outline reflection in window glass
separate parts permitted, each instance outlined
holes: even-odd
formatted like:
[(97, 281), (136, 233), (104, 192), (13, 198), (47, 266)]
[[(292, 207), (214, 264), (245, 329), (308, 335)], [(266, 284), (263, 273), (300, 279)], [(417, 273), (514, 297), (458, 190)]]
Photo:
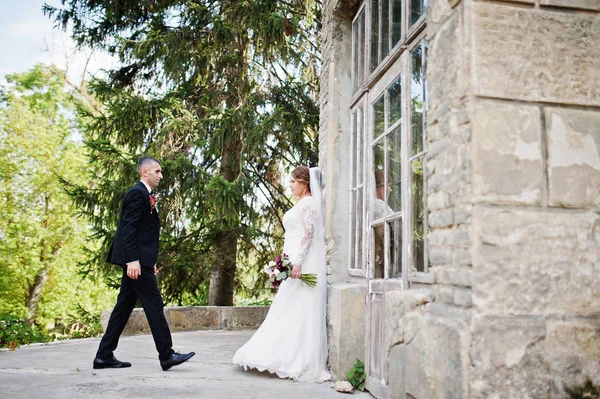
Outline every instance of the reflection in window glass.
[(382, 192), (384, 192), (387, 199), (388, 205), (391, 211), (398, 212), (402, 210), (401, 207), (401, 126), (398, 126), (394, 131), (389, 134), (388, 139), (389, 148), (388, 151), (388, 172), (387, 187), (381, 187)]
[(358, 20), (353, 24), (353, 36), (352, 40), (353, 46), (353, 53), (354, 57), (353, 62), (353, 92), (357, 92), (356, 91), (359, 85), (358, 86), (358, 81), (359, 77), (358, 74), (358, 66), (360, 57), (359, 50), (360, 41), (359, 38), (359, 25)]
[(374, 134), (373, 138), (377, 138), (384, 132), (385, 128), (384, 109), (385, 109), (384, 104), (384, 97), (383, 95), (378, 98), (373, 105), (374, 125)]
[(355, 265), (356, 264), (358, 268), (362, 267), (362, 261), (363, 227), (363, 216), (362, 218), (363, 210), (363, 187), (360, 187), (357, 191), (356, 211), (357, 225), (357, 237), (356, 241), (356, 252), (357, 252)]
[(392, 125), (401, 118), (401, 76), (398, 76), (394, 82), (389, 86), (387, 90), (388, 94), (389, 107), (388, 122), (388, 126)]
[(411, 162), (412, 184), (411, 183), (412, 195), (413, 235), (412, 258), (412, 264), (413, 268), (420, 272), (425, 271), (424, 258), (424, 244), (425, 240), (424, 231), (424, 183), (424, 179), (423, 156)]
[(392, 0), (392, 47), (395, 47), (399, 42), (401, 38), (402, 31), (401, 24), (401, 0)]
[(370, 72), (374, 71), (381, 62), (400, 41), (402, 30), (402, 0), (371, 0), (371, 53)]
[(370, 68), (370, 72), (374, 71), (379, 63), (379, 23), (379, 0), (371, 0), (371, 24), (370, 28), (371, 34), (371, 45)]
[(363, 176), (362, 165), (364, 152), (363, 127), (364, 126), (363, 121), (363, 110), (362, 105), (357, 109), (357, 127), (356, 131), (357, 149), (357, 162), (355, 163), (356, 167), (355, 168), (357, 176), (357, 184), (362, 184), (362, 174)]
[(373, 177), (375, 181), (376, 190), (371, 201), (372, 206), (371, 209), (371, 220), (377, 220), (385, 217), (390, 212), (386, 203), (386, 192), (385, 188), (386, 184), (385, 179), (385, 139), (379, 141), (373, 148), (373, 160), (374, 162)]
[(385, 239), (384, 224), (380, 224), (375, 226), (374, 226), (372, 230), (373, 234), (373, 278), (378, 279), (384, 278), (385, 244), (384, 246)]
[(383, 59), (389, 54), (390, 48), (390, 27), (389, 0), (381, 0), (382, 10), (381, 17), (382, 21), (381, 34), (381, 59)]
[(411, 113), (412, 149), (411, 153), (412, 155), (420, 153), (423, 149), (423, 123), (424, 97), (424, 81), (423, 48), (423, 43), (421, 43), (411, 51), (411, 65), (412, 69), (411, 74)]
[(365, 11), (363, 9), (353, 24), (353, 52), (354, 56), (353, 65), (353, 92), (355, 92), (362, 86), (364, 79), (364, 60), (365, 56), (364, 52), (365, 46), (364, 47), (365, 25)]
[(428, 0), (410, 0), (410, 24), (411, 26), (419, 20), (419, 19), (424, 13), (426, 9), (428, 4)]
[(401, 276), (402, 254), (402, 219), (395, 219), (389, 222), (388, 222), (390, 238), (389, 239), (390, 244), (389, 251), (389, 261), (388, 278), (397, 278)]

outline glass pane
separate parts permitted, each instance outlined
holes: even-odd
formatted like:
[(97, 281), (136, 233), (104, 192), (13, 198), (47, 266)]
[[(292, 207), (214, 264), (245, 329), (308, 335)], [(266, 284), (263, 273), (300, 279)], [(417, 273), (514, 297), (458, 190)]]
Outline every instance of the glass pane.
[(353, 25), (352, 41), (353, 49), (353, 58), (354, 56), (353, 63), (353, 92), (355, 92), (359, 86), (358, 82), (359, 76), (359, 68), (358, 68), (360, 56), (359, 51), (359, 45), (360, 41), (359, 36), (359, 31), (360, 27), (359, 20), (356, 20)]
[(423, 128), (424, 90), (424, 79), (423, 50), (423, 43), (420, 43), (416, 48), (411, 51), (411, 63), (412, 67), (411, 80), (411, 130), (412, 146), (411, 155), (415, 155), (423, 151)]
[(383, 133), (385, 129), (384, 110), (384, 96), (382, 95), (377, 99), (373, 105), (374, 125), (374, 134), (373, 138), (377, 138)]
[(356, 263), (355, 267), (362, 270), (362, 256), (363, 234), (363, 189), (359, 188), (357, 191), (356, 212), (357, 227), (356, 234), (357, 241), (356, 248), (356, 252), (357, 254), (356, 259)]
[(385, 248), (384, 241), (384, 224), (373, 226), (373, 278), (379, 279), (384, 277), (384, 265), (385, 259), (384, 252)]
[(418, 21), (421, 16), (422, 15), (423, 15), (427, 7), (427, 0), (410, 0), (410, 24), (411, 26)]
[(426, 73), (427, 69), (428, 51), (428, 40), (426, 37), (423, 41), (423, 47), (424, 51), (422, 72), (423, 78), (423, 117), (424, 121), (423, 126), (423, 148), (427, 148), (426, 144), (427, 138), (427, 123), (428, 101), (428, 87)]
[(374, 221), (385, 217), (388, 213), (388, 206), (386, 203), (385, 178), (385, 140), (380, 140), (373, 148), (373, 157), (374, 161), (373, 178), (375, 182), (376, 190), (371, 202), (371, 220)]
[(359, 49), (358, 70), (359, 77), (358, 78), (358, 87), (361, 87), (364, 81), (365, 61), (366, 56), (365, 51), (366, 47), (365, 46), (365, 9), (362, 10), (358, 19), (359, 24)]
[(411, 164), (412, 184), (412, 203), (413, 229), (412, 264), (413, 270), (415, 269), (421, 272), (425, 271), (424, 264), (424, 200), (424, 178), (423, 157), (414, 160)]
[[(355, 256), (356, 226), (356, 220), (355, 215), (351, 214), (350, 217), (350, 268), (356, 268), (355, 260)], [(356, 191), (351, 191), (351, 200), (350, 204), (351, 208), (349, 209), (353, 209), (355, 203)]]
[(397, 212), (402, 210), (401, 207), (401, 124), (389, 134), (388, 143), (389, 152), (388, 153), (388, 173), (387, 186), (385, 190), (385, 194), (387, 198), (388, 206), (388, 212)]
[(401, 12), (401, 0), (392, 0), (392, 48), (400, 41), (402, 31), (401, 26), (402, 21), (401, 20), (402, 13)]
[(363, 121), (363, 110), (362, 105), (357, 109), (357, 123), (356, 136), (357, 160), (355, 164), (355, 172), (353, 172), (357, 174), (357, 181), (356, 179), (358, 185), (362, 184), (362, 179), (363, 173), (362, 166), (364, 151)]
[(370, 70), (371, 72), (375, 70), (379, 62), (378, 54), (379, 42), (379, 0), (371, 0), (371, 43)]
[(401, 76), (398, 76), (394, 82), (387, 88), (389, 104), (388, 125), (390, 126), (401, 118)]
[(351, 122), (352, 126), (351, 146), (351, 150), (352, 164), (353, 168), (351, 172), (351, 188), (356, 187), (356, 174), (358, 173), (359, 169), (357, 162), (358, 138), (359, 137), (358, 130), (357, 117), (358, 113), (356, 110), (352, 112)]
[(382, 11), (381, 16), (382, 20), (381, 37), (381, 61), (389, 54), (390, 48), (390, 29), (389, 0), (381, 0), (382, 7)]
[(388, 272), (388, 278), (397, 278), (401, 276), (402, 252), (402, 219), (394, 219), (388, 223), (390, 233), (389, 256), (389, 260), (390, 262)]

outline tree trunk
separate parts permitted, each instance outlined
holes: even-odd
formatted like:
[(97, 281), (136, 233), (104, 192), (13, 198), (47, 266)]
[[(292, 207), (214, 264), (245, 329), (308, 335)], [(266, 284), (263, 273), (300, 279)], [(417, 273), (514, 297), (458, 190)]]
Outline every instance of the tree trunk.
[[(215, 239), (215, 248), (212, 255), (213, 261), (211, 272), (208, 301), (210, 306), (233, 306), (233, 299), (235, 280), (237, 253), (237, 245), (239, 237), (239, 222), (235, 224), (226, 223)], [(245, 90), (248, 85), (247, 80), (248, 63), (247, 58), (247, 49), (248, 43), (247, 32), (238, 32), (233, 50), (239, 55), (237, 63), (230, 68), (227, 79), (231, 83), (226, 102), (229, 109), (243, 109), (246, 104)], [(243, 120), (231, 127), (228, 137), (221, 150), (221, 162), (220, 175), (229, 182), (235, 181), (240, 175), (245, 133), (245, 125)], [(242, 197), (236, 200), (238, 216), (241, 211), (239, 207)]]
[[(235, 276), (236, 268), (238, 233), (239, 226), (227, 223), (221, 230), (215, 238), (216, 245), (212, 255), (213, 261), (212, 265), (208, 300), (210, 306), (233, 306), (233, 299)], [(222, 160), (220, 173), (228, 182), (232, 182), (239, 176), (241, 169), (240, 161), (241, 157), (241, 140), (234, 132), (233, 135), (225, 146), (222, 156)]]
[(40, 270), (35, 277), (34, 281), (29, 290), (29, 294), (27, 299), (28, 317), (28, 322), (31, 326), (34, 323), (37, 310), (37, 306), (39, 302), (43, 289), (48, 277), (51, 266), (48, 262)]
[[(67, 240), (66, 236), (59, 241), (54, 243), (50, 249), (48, 244), (44, 238), (41, 243), (40, 261), (43, 266), (38, 272), (34, 279), (33, 283), (30, 287), (26, 303), (28, 310), (28, 324), (33, 325), (37, 311), (37, 307), (45, 284), (48, 278), (52, 265), (52, 261), (56, 259), (65, 244)], [(45, 218), (43, 222), (45, 230), (49, 229), (50, 196), (45, 196)], [(52, 251), (49, 257), (47, 251), (49, 249)]]

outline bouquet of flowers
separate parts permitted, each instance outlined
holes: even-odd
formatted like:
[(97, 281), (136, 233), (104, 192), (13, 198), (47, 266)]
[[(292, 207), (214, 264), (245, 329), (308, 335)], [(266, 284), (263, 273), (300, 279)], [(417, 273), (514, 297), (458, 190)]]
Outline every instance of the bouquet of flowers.
[[(271, 261), (266, 265), (264, 266), (264, 270), (272, 281), (273, 288), (278, 288), (283, 281), (290, 277), (293, 266), (287, 254), (282, 254), (277, 256), (275, 260)], [(299, 279), (310, 286), (315, 287), (317, 282), (317, 278), (315, 274), (302, 274)]]

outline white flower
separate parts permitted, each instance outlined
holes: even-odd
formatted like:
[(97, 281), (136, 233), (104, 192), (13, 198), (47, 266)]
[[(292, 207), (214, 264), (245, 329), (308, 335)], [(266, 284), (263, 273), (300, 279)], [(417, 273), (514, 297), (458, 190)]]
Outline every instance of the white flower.
[(272, 261), (271, 260), (268, 264), (269, 268), (270, 266), (271, 268), (276, 266), (276, 262)]

